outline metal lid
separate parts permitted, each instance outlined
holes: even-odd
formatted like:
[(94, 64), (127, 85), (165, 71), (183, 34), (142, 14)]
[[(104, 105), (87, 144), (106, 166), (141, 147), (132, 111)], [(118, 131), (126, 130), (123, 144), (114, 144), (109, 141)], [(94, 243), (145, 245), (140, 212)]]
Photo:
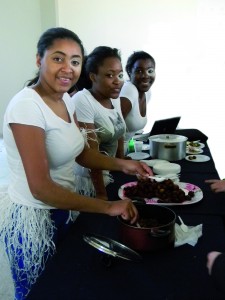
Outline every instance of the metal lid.
[(106, 237), (98, 235), (92, 234), (87, 234), (82, 236), (85, 242), (102, 252), (103, 252), (114, 257), (123, 258), (121, 259), (136, 261), (140, 261), (142, 258), (138, 253), (124, 245), (116, 241)]
[(155, 135), (150, 137), (149, 139), (150, 141), (161, 142), (182, 142), (187, 141), (188, 138), (184, 136), (171, 134), (158, 134), (160, 135)]

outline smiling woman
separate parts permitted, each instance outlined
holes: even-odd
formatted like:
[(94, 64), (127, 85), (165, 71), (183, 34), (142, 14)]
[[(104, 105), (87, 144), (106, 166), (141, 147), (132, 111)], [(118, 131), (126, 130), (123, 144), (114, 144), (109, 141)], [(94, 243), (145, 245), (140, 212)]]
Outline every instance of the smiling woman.
[[(124, 154), (123, 147), (123, 135), (125, 132), (125, 126), (121, 111), (119, 100), (118, 98), (123, 84), (123, 73), (120, 54), (118, 49), (112, 48), (105, 46), (99, 46), (92, 51), (86, 58), (85, 71), (89, 81), (87, 84), (88, 89), (85, 88), (74, 95), (72, 99), (75, 105), (77, 118), (79, 122), (80, 127), (86, 131), (89, 146), (110, 156), (123, 158)], [(88, 195), (100, 196), (107, 199), (105, 186), (113, 180), (106, 171), (101, 171), (93, 170), (90, 172), (76, 164), (75, 168), (76, 180), (76, 185), (81, 193)]]
[(149, 54), (143, 51), (137, 51), (130, 56), (127, 61), (126, 70), (130, 80), (124, 84), (120, 94), (121, 105), (122, 113), (126, 123), (126, 140), (128, 140), (139, 130), (143, 130), (143, 129), (147, 123), (147, 119), (148, 113), (147, 107), (151, 97), (150, 89), (155, 80), (155, 61), (153, 57)]
[[(36, 77), (28, 82), (28, 86), (39, 86), (43, 75), (43, 79), (47, 84), (50, 78), (50, 83), (48, 89), (52, 89), (55, 82), (58, 80), (58, 84), (65, 90), (61, 92), (66, 92), (77, 82), (81, 72), (82, 62), (84, 54), (84, 48), (77, 43), (68, 35), (67, 37), (58, 37), (52, 42), (47, 36), (44, 40), (40, 39), (37, 46), (38, 50), (37, 58), (36, 63), (39, 69)], [(46, 66), (48, 63), (52, 72), (46, 72), (42, 68)]]
[[(44, 268), (48, 260), (54, 253), (58, 245), (63, 241), (65, 234), (76, 219), (80, 211), (92, 213), (101, 213), (113, 216), (119, 215), (132, 222), (136, 221), (138, 213), (131, 200), (106, 201), (102, 198), (94, 199), (78, 194), (76, 190), (73, 168), (75, 160), (87, 168), (122, 171), (132, 174), (140, 173), (144, 176), (152, 171), (143, 163), (112, 158), (86, 147), (84, 139), (77, 124), (73, 106), (68, 91), (79, 79), (84, 53), (84, 49), (82, 43), (77, 35), (68, 29), (58, 27), (48, 29), (39, 39), (37, 50), (37, 63), (39, 70), (37, 77), (13, 97), (7, 107), (4, 118), (3, 133), (10, 177), (7, 185), (0, 185), (0, 264), (2, 272), (0, 274), (0, 297), (6, 299), (6, 295), (1, 292), (5, 290), (4, 282), (1, 277), (6, 275), (4, 266), (13, 278), (15, 290), (14, 299), (20, 300), (24, 299)], [(120, 79), (115, 79), (116, 86), (120, 86)]]
[[(29, 85), (16, 94), (10, 102), (6, 110), (3, 129), (4, 137), (4, 142), (7, 158), (9, 172), (12, 176), (8, 182), (6, 189), (0, 184), (0, 210), (1, 214), (0, 225), (0, 265), (6, 265), (3, 260), (6, 252), (15, 283), (15, 299), (24, 299), (30, 288), (39, 275), (48, 256), (54, 252), (55, 247), (53, 237), (55, 217), (51, 217), (51, 210), (58, 204), (46, 194), (47, 190), (51, 191), (56, 184), (60, 185), (64, 180), (68, 181), (67, 187), (73, 188), (68, 171), (69, 160), (72, 159), (83, 150), (84, 142), (80, 133), (73, 120), (73, 114), (70, 113), (69, 98), (65, 93), (79, 77), (82, 62), (83, 52), (82, 43), (76, 34), (64, 28), (51, 28), (41, 36), (37, 46), (37, 65), (39, 69), (37, 77), (29, 83)], [(76, 135), (76, 145), (71, 152), (69, 137), (73, 140)], [(2, 283), (0, 279), (0, 295), (2, 288)], [(61, 139), (61, 143), (56, 142)], [(56, 170), (60, 168), (60, 173)], [(29, 233), (24, 236), (25, 232)]]

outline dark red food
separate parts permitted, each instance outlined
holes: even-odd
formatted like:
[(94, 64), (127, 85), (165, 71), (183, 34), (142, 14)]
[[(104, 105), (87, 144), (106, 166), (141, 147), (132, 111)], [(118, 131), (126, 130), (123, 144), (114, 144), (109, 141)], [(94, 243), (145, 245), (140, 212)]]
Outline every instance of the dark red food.
[(138, 180), (137, 185), (124, 188), (124, 195), (127, 197), (133, 198), (138, 197), (146, 198), (150, 199), (155, 197), (159, 198), (157, 202), (160, 203), (181, 203), (185, 201), (190, 201), (194, 196), (194, 192), (190, 191), (187, 196), (185, 193), (181, 188), (180, 190), (179, 186), (169, 179), (165, 180), (162, 182), (157, 182), (154, 180), (148, 179), (146, 180)]

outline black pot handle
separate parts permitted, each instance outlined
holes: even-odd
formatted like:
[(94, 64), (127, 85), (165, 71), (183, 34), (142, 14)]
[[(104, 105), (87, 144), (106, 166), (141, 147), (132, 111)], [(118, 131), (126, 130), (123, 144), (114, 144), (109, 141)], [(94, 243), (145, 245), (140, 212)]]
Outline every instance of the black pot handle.
[(162, 238), (170, 235), (171, 234), (171, 230), (160, 230), (150, 229), (152, 230), (148, 233), (150, 237), (158, 238)]
[(176, 144), (166, 144), (165, 143), (164, 148), (168, 149), (172, 149), (177, 147)]

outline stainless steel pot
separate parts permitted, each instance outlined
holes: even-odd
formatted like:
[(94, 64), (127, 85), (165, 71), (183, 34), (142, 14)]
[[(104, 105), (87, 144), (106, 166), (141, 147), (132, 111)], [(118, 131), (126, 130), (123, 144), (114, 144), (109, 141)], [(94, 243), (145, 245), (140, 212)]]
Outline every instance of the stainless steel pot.
[(149, 139), (150, 149), (150, 154), (152, 158), (165, 159), (163, 160), (173, 161), (180, 160), (186, 157), (186, 142), (188, 139), (187, 137), (178, 135), (170, 134), (158, 134), (160, 135), (155, 135), (150, 137)]
[(166, 207), (150, 204), (151, 205), (143, 204), (135, 204), (138, 210), (140, 218), (155, 219), (161, 225), (150, 227), (138, 227), (135, 225), (131, 225), (125, 221), (120, 217), (118, 217), (119, 222), (119, 226), (120, 240), (126, 245), (131, 248), (135, 250), (142, 251), (153, 251), (171, 248), (174, 247), (175, 237), (175, 224), (176, 216), (174, 212), (170, 209)]

